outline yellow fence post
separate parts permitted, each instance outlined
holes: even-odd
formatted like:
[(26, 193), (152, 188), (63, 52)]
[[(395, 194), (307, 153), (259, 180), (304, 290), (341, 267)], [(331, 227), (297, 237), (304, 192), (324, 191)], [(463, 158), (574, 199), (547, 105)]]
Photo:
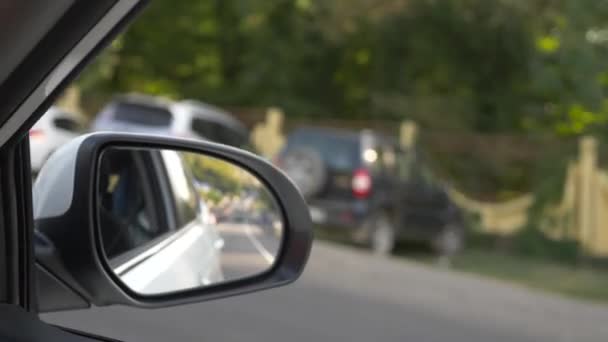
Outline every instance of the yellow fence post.
[(406, 120), (401, 124), (400, 129), (400, 143), (403, 148), (408, 149), (414, 147), (417, 137), (418, 131), (417, 124), (410, 120)]
[(597, 186), (595, 186), (595, 176), (597, 172), (597, 141), (592, 137), (587, 136), (582, 138), (579, 143), (579, 184), (578, 217), (579, 240), (585, 249), (593, 251), (593, 244), (595, 220), (595, 215), (598, 198), (597, 193)]
[[(576, 161), (569, 164), (563, 190), (562, 198), (556, 205), (545, 208), (544, 219), (540, 228), (551, 238), (556, 240), (568, 238), (577, 240), (586, 252), (594, 256), (608, 256), (608, 173), (598, 168), (598, 141), (592, 137), (582, 137), (579, 142), (579, 155)], [(469, 212), (479, 214), (482, 228), (486, 232), (498, 234), (512, 234), (522, 227), (528, 220), (528, 211), (534, 201), (534, 196), (530, 194), (524, 195), (516, 199), (500, 203), (479, 202), (468, 198), (463, 194), (453, 189), (449, 189), (450, 196), (458, 206)]]
[(552, 227), (547, 231), (552, 237), (560, 239), (563, 238), (578, 239), (578, 232), (576, 229), (578, 217), (577, 214), (577, 197), (580, 195), (578, 190), (579, 182), (579, 170), (578, 163), (574, 162), (570, 162), (567, 168), (566, 177), (564, 181), (563, 192), (561, 200), (559, 204), (549, 212), (550, 218), (554, 219), (556, 227)]
[(267, 158), (272, 158), (275, 154), (279, 152), (285, 142), (285, 138), (282, 132), (283, 128), (284, 114), (279, 108), (271, 108), (267, 110), (265, 121), (255, 125), (251, 136), (252, 142), (261, 155)]
[(80, 89), (75, 86), (69, 86), (64, 92), (57, 102), (58, 107), (75, 114), (82, 114), (81, 99)]
[(603, 171), (598, 174), (598, 204), (596, 214), (595, 240), (596, 244), (594, 254), (601, 256), (608, 256), (608, 175)]

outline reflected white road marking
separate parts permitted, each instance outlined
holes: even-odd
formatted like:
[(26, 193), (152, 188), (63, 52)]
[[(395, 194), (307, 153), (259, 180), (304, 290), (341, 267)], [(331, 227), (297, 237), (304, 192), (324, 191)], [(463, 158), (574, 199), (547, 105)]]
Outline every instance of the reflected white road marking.
[(267, 250), (255, 236), (251, 226), (249, 225), (245, 225), (245, 232), (250, 241), (262, 256), (268, 263), (269, 265), (273, 264), (275, 260), (275, 256)]

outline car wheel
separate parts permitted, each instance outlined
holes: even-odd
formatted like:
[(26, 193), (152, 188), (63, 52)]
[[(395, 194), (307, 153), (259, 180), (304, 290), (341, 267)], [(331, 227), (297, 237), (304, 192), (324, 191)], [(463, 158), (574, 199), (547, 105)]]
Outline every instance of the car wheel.
[(382, 215), (372, 221), (373, 223), (369, 244), (372, 252), (377, 255), (387, 255), (391, 254), (395, 246), (396, 240), (396, 236), (395, 231), (393, 226), (386, 216)]
[(432, 242), (432, 246), (437, 255), (450, 257), (460, 252), (464, 247), (464, 232), (462, 228), (456, 225), (449, 224), (451, 225), (446, 225), (442, 231), (436, 236)]

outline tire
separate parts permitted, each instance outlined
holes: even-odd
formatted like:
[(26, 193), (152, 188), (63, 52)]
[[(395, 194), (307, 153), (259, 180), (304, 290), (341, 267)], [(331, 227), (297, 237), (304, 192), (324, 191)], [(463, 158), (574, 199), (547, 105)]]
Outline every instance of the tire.
[(296, 185), (305, 199), (309, 199), (321, 192), (327, 181), (327, 172), (325, 164), (321, 155), (313, 149), (300, 147), (289, 150), (282, 156), (283, 164), (283, 170), (291, 179)]
[(432, 247), (436, 254), (440, 256), (451, 257), (457, 254), (463, 250), (465, 242), (464, 231), (460, 226), (453, 224), (447, 224), (437, 236), (433, 239), (432, 243)]
[(373, 254), (383, 256), (389, 255), (393, 252), (396, 242), (396, 235), (394, 227), (388, 218), (384, 215), (380, 215), (371, 221), (372, 226), (370, 228), (371, 230), (369, 238), (369, 247)]

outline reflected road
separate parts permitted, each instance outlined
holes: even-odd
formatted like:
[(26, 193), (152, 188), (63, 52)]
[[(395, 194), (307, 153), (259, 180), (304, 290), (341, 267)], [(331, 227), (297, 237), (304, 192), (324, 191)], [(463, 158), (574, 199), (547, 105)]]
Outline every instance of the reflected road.
[(224, 241), (224, 245), (220, 259), (224, 276), (228, 280), (233, 279), (237, 279), (258, 274), (269, 269), (273, 263), (280, 247), (281, 236), (276, 234), (275, 230), (258, 225), (234, 223), (221, 223), (217, 225), (217, 230)]

